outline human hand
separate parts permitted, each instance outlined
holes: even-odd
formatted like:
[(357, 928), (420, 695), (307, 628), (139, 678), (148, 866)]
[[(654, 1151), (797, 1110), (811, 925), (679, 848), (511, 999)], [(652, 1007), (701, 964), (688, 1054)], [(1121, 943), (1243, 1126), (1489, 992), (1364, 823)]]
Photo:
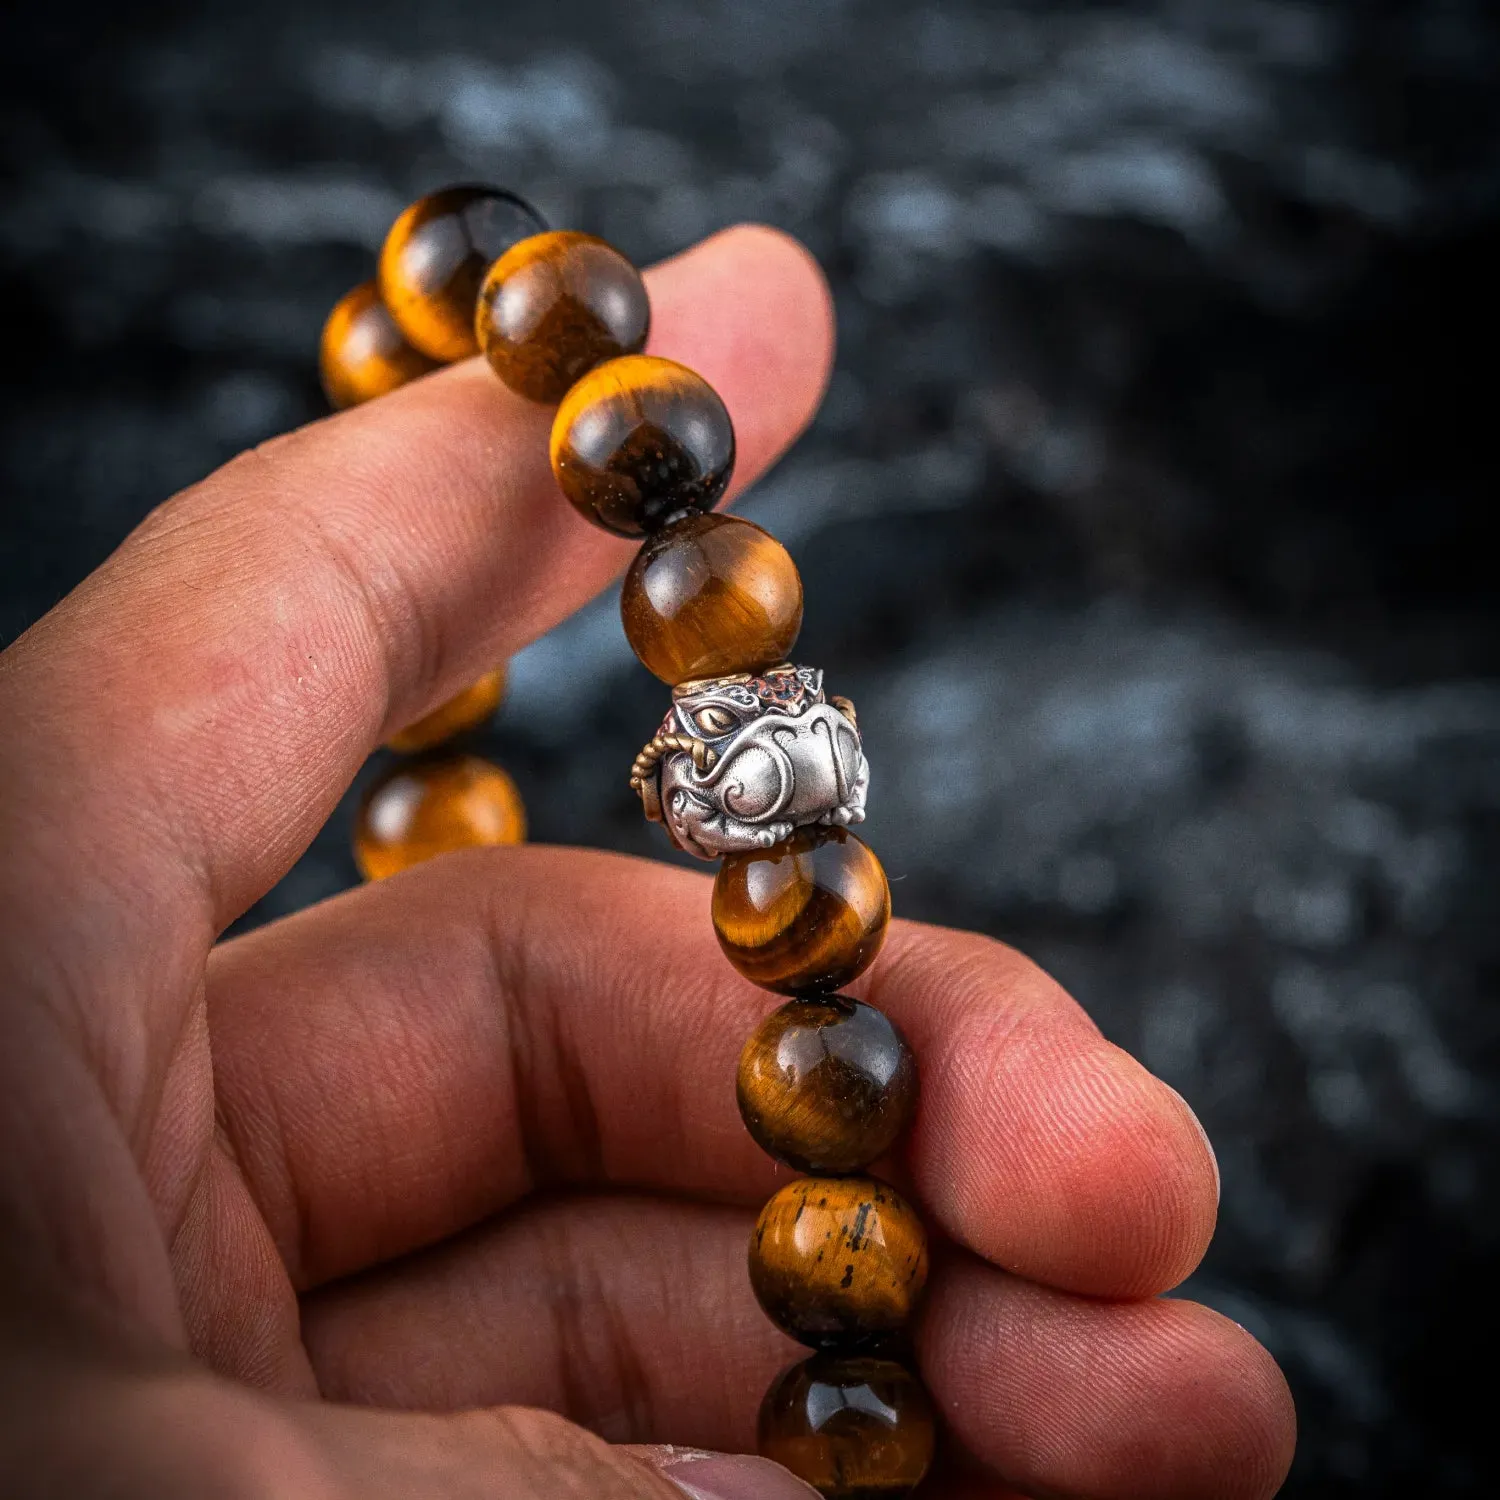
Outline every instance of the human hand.
[[(730, 1085), (738, 1046), (773, 1001), (724, 964), (711, 931), (703, 876), (612, 855), (537, 847), (454, 854), (219, 946), (218, 934), (290, 868), (374, 745), (583, 604), (628, 561), (630, 546), (585, 525), (555, 493), (546, 464), (546, 413), (512, 396), (475, 360), (251, 451), (153, 513), (106, 564), (0, 658), (0, 1015), (0, 1472), (7, 1495), (308, 1497), (636, 1497), (771, 1500), (806, 1492), (773, 1466), (621, 1444), (748, 1449), (760, 1392), (797, 1350), (760, 1316), (744, 1273), (748, 1227), (779, 1173), (741, 1128)], [(1272, 1494), (1289, 1462), (1294, 1417), (1280, 1372), (1243, 1330), (1202, 1307), (1156, 1297), (1195, 1267), (1213, 1230), (1218, 1177), (1206, 1139), (1182, 1100), (1114, 1047), (1036, 967), (992, 940), (898, 921), (876, 967), (856, 987), (902, 1026), (922, 1067), (923, 1103), (900, 1170), (942, 1240), (916, 1348), (949, 1434), (947, 1466), (931, 1487), (946, 1496), (1251, 1497)], [(735, 230), (652, 272), (653, 348), (698, 368), (724, 396), (738, 427), (741, 481), (762, 471), (816, 407), (832, 349), (826, 290), (805, 254), (766, 230)]]

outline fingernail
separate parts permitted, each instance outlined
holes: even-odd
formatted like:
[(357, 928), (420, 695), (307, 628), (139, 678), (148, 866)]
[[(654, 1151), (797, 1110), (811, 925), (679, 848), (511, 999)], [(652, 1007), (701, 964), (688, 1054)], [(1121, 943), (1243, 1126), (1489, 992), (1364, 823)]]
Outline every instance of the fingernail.
[(651, 1460), (661, 1473), (693, 1500), (817, 1500), (818, 1493), (777, 1464), (759, 1457), (713, 1453), (684, 1449), (666, 1449), (652, 1455)]

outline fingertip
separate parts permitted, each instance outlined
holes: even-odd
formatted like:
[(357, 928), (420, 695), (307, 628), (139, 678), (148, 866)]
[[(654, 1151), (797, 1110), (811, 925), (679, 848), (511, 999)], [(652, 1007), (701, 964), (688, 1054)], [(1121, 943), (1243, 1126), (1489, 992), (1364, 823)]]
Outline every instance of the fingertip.
[(1235, 1500), (1262, 1500), (1277, 1493), (1291, 1468), (1296, 1442), (1296, 1414), (1290, 1389), (1275, 1359), (1240, 1325), (1203, 1305), (1187, 1300), (1159, 1299), (1140, 1305), (1142, 1341), (1141, 1388), (1145, 1389), (1149, 1359), (1154, 1403), (1167, 1434), (1178, 1433), (1174, 1446), (1181, 1476), (1176, 1493), (1231, 1497)]
[(1207, 1131), (1197, 1113), (1179, 1091), (1169, 1085), (1161, 1083), (1168, 1095), (1177, 1102), (1188, 1129), (1197, 1139), (1206, 1164), (1206, 1172), (1211, 1181), (1215, 1216), (1221, 1200), (1222, 1190), (1222, 1180), (1216, 1152)]
[(1037, 967), (1000, 943), (966, 934), (897, 925), (875, 989), (911, 1039), (923, 1066), (923, 1102), (911, 1148), (923, 1198), (951, 1236), (997, 1265), (1031, 1279), (1087, 1295), (1149, 1297), (1178, 1284), (1198, 1265), (1214, 1232), (1218, 1194), (1217, 1170), (1203, 1130), (1182, 1098), (1101, 1035), (1074, 1001)]
[[(831, 373), (835, 344), (835, 320), (831, 291), (819, 265), (808, 249), (787, 233), (758, 223), (727, 228), (645, 273), (653, 302), (649, 353), (682, 359), (718, 389), (736, 422), (739, 478), (748, 482), (765, 469), (808, 425), (819, 406)], [(736, 317), (724, 317), (724, 308), (736, 308)]]
[(1185, 1102), (1128, 1053), (1100, 1038), (1082, 1051), (1072, 1072), (1077, 1109), (1072, 1140), (1079, 1149), (1071, 1162), (1058, 1161), (1059, 1183), (1068, 1185), (1080, 1219), (1075, 1274), (1057, 1283), (1079, 1292), (1114, 1297), (1151, 1297), (1179, 1285), (1202, 1261), (1217, 1225), (1218, 1171), (1205, 1131)]
[(1248, 1495), (1275, 1495), (1286, 1480), (1295, 1457), (1298, 1423), (1294, 1399), (1285, 1375), (1272, 1355), (1241, 1325), (1211, 1309), (1189, 1302), (1168, 1304), (1186, 1309), (1207, 1328), (1217, 1327), (1225, 1351), (1220, 1398), (1224, 1403), (1226, 1428), (1237, 1435), (1236, 1446), (1251, 1457)]
[(968, 1260), (938, 1280), (920, 1340), (923, 1364), (964, 1445), (1010, 1483), (1080, 1496), (1168, 1496), (1183, 1500), (1262, 1500), (1276, 1493), (1290, 1469), (1296, 1442), (1296, 1415), (1287, 1383), (1271, 1356), (1239, 1325), (1196, 1303), (1163, 1298), (1137, 1303), (1101, 1303), (1004, 1277)]
[[(1013, 1119), (1010, 1142), (999, 1152), (1005, 1171), (977, 1160), (958, 1181), (971, 1200), (969, 1213), (977, 1224), (1002, 1226), (995, 1243), (973, 1246), (1010, 1270), (1078, 1293), (1111, 1297), (1149, 1297), (1179, 1284), (1199, 1263), (1214, 1233), (1217, 1189), (1203, 1136), (1188, 1123), (1185, 1107), (1127, 1054), (1093, 1034), (1060, 1030), (1018, 1041), (1010, 1057), (992, 1063), (989, 1087), (1005, 1082)], [(1020, 1186), (1030, 1199), (1024, 1217), (998, 1201), (998, 1194)]]

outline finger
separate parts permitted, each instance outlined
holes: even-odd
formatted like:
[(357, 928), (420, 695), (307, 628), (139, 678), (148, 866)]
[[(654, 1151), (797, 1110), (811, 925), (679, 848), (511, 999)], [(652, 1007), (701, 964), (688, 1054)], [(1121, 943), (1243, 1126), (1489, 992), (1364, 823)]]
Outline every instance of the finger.
[[(615, 856), (537, 847), (452, 855), (223, 945), (209, 968), (209, 1005), (222, 1119), (240, 1166), (296, 1282), (305, 1287), (431, 1242), (493, 1213), (538, 1185), (613, 1183), (751, 1203), (787, 1176), (754, 1146), (735, 1111), (733, 1077), (739, 1046), (777, 1000), (743, 981), (722, 960), (708, 920), (709, 882), (687, 871)], [(1216, 1188), (1210, 1151), (1183, 1101), (1102, 1037), (1058, 987), (1017, 954), (983, 938), (898, 923), (867, 988), (914, 1043), (924, 1086), (907, 1162), (918, 1192), (946, 1233), (986, 1257), (1032, 1278), (1091, 1292), (1140, 1296), (1176, 1283), (1197, 1261), (1212, 1229)]]
[[(777, 1465), (753, 1457), (695, 1452), (631, 1451), (611, 1446), (594, 1435), (548, 1411), (513, 1407), (470, 1411), (455, 1416), (377, 1413), (321, 1405), (308, 1408), (304, 1421), (336, 1464), (341, 1487), (326, 1500), (408, 1499), (417, 1495), (474, 1500), (644, 1500), (817, 1500), (814, 1492)], [(304, 1495), (309, 1492), (287, 1486), (283, 1475), (280, 1484), (255, 1493)]]
[(0, 1399), (5, 1403), (6, 1475), (14, 1473), (24, 1495), (114, 1496), (121, 1500), (199, 1500), (203, 1497), (295, 1496), (299, 1500), (469, 1500), (504, 1495), (510, 1500), (684, 1500), (813, 1500), (811, 1492), (773, 1464), (706, 1453), (635, 1452), (613, 1447), (554, 1413), (514, 1407), (440, 1414), (373, 1412), (321, 1401), (276, 1401), (205, 1371), (175, 1351), (142, 1340), (92, 1304), (68, 1296), (59, 1306), (46, 1283), (38, 1287), (0, 1286)]
[(920, 1340), (924, 1367), (932, 1371), (934, 1393), (961, 1444), (1020, 1490), (1125, 1500), (1254, 1500), (1277, 1493), (1290, 1468), (1296, 1437), (1295, 1412), (1284, 1377), (1268, 1353), (1240, 1326), (1199, 1304), (1171, 1298), (1132, 1303), (1085, 1301), (1007, 1277), (998, 1296), (991, 1270), (961, 1258), (936, 1278)]
[[(123, 912), (109, 945), (73, 944), (109, 959), (117, 985), (127, 936), (144, 952), (158, 943), (163, 912), (211, 936), (271, 886), (309, 842), (374, 744), (579, 607), (628, 561), (632, 546), (583, 522), (557, 491), (547, 464), (548, 412), (512, 394), (476, 359), (250, 452), (156, 511), (100, 570), (14, 646), (0, 675), (0, 716), (7, 725), (0, 775), (44, 851), (10, 849), (12, 866), (47, 872), (55, 858), (113, 888), (110, 904)], [(826, 287), (807, 253), (774, 230), (744, 228), (723, 234), (647, 274), (655, 311), (652, 349), (699, 369), (722, 393), (738, 428), (738, 484), (751, 482), (797, 434), (815, 409), (829, 368), (832, 328)], [(16, 906), (46, 932), (63, 903), (34, 876), (16, 884)]]
[(26, 1429), (26, 1493), (75, 1496), (108, 1494), (126, 1500), (197, 1500), (204, 1496), (294, 1496), (301, 1500), (482, 1500), (503, 1495), (509, 1500), (685, 1500), (815, 1500), (814, 1493), (774, 1464), (716, 1455), (640, 1455), (616, 1448), (550, 1412), (511, 1408), (444, 1415), (377, 1413), (312, 1402), (296, 1406), (267, 1400), (198, 1372), (120, 1373), (107, 1367), (71, 1373), (48, 1388), (53, 1400)]
[[(686, 1443), (733, 1450), (752, 1447), (758, 1402), (778, 1369), (806, 1354), (764, 1322), (744, 1274), (750, 1211), (617, 1196), (525, 1207), (498, 1224), (395, 1268), (305, 1298), (304, 1331), (322, 1390), (342, 1400), (441, 1409), (478, 1403), (520, 1402), (559, 1411), (614, 1441)], [(1036, 1287), (962, 1256), (940, 1262), (917, 1342), (920, 1364), (948, 1430), (994, 1477), (1022, 1491), (1103, 1499), (1268, 1496), (1286, 1473), (1293, 1421), (1284, 1385), (1270, 1358), (1237, 1325), (1188, 1302), (1106, 1303)]]

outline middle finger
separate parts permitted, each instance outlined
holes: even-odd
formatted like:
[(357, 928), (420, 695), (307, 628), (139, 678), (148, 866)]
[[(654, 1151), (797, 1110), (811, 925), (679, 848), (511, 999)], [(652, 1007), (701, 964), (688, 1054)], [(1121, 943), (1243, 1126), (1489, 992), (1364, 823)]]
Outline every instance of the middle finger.
[[(220, 947), (210, 965), (208, 998), (221, 1116), (246, 1179), (298, 1287), (307, 1288), (430, 1243), (491, 1215), (537, 1186), (609, 1184), (752, 1204), (788, 1176), (755, 1147), (736, 1114), (732, 1083), (738, 1047), (776, 1001), (726, 965), (707, 919), (709, 881), (685, 870), (617, 856), (535, 846), (450, 855)], [(1213, 1227), (1217, 1181), (1203, 1132), (1178, 1096), (1105, 1039), (1055, 983), (1009, 948), (969, 935), (899, 922), (871, 974), (857, 986), (892, 1016), (915, 1047), (924, 1089), (905, 1164), (940, 1230), (985, 1258), (1029, 1278), (1085, 1293), (1142, 1297), (1174, 1285), (1196, 1265)]]

